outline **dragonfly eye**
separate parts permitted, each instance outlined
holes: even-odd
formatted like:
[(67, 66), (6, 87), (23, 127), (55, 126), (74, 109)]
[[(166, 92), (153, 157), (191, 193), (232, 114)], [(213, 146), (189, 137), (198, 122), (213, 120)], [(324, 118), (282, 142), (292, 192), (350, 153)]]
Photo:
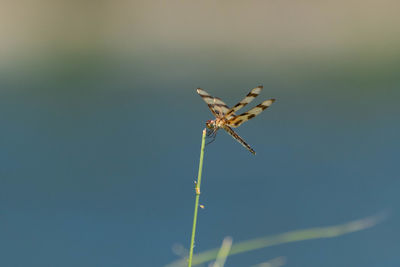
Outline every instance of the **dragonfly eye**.
[(208, 120), (207, 122), (206, 120), (206, 127), (209, 129), (214, 129), (214, 124), (212, 120)]

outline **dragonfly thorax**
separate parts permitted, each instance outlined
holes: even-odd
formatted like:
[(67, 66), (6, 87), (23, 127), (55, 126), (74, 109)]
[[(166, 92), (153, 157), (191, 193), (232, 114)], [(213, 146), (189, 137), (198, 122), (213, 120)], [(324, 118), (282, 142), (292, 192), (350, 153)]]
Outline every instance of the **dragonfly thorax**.
[(222, 119), (218, 118), (214, 120), (210, 120), (206, 121), (206, 126), (207, 128), (212, 130), (216, 128), (221, 128), (226, 123), (225, 119)]

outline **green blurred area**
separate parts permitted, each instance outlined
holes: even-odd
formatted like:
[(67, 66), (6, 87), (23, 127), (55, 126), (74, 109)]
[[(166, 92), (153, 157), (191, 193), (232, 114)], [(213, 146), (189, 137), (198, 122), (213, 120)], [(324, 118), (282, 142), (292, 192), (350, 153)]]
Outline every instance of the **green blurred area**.
[(64, 72), (79, 75), (91, 74), (102, 76), (97, 70), (106, 68), (108, 73), (122, 65), (129, 68), (132, 75), (147, 76), (157, 79), (188, 79), (198, 76), (220, 75), (220, 79), (229, 79), (249, 73), (262, 74), (290, 81), (329, 76), (375, 79), (396, 79), (400, 56), (399, 18), (397, 11), (400, 5), (397, 1), (337, 1), (331, 2), (309, 1), (199, 1), (98, 1), (94, 3), (90, 1), (43, 1), (4, 2), (1, 20), (4, 30), (1, 36), (2, 63), (1, 68), (5, 73), (19, 76), (41, 70), (41, 73)]

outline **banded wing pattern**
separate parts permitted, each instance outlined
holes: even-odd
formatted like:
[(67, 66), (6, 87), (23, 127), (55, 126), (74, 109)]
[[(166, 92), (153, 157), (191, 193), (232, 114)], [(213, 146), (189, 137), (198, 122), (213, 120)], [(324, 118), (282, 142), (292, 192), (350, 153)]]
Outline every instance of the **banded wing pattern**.
[(213, 106), (216, 111), (221, 115), (219, 116), (224, 116), (229, 110), (229, 108), (220, 98), (216, 97), (214, 97), (214, 104)]
[(201, 88), (197, 88), (197, 92), (203, 99), (207, 104), (212, 113), (217, 117), (222, 117), (230, 110), (228, 106), (219, 98), (217, 97), (213, 97)]
[(245, 106), (257, 97), (260, 93), (263, 88), (261, 85), (253, 89), (247, 94), (245, 98), (238, 103), (231, 109), (226, 113), (226, 119), (228, 119), (228, 120), (234, 117), (234, 113)]
[(243, 123), (253, 118), (269, 107), (274, 101), (275, 103), (275, 99), (270, 99), (265, 101), (253, 108), (248, 111), (230, 119), (227, 123), (231, 126), (233, 127), (237, 127), (241, 125)]

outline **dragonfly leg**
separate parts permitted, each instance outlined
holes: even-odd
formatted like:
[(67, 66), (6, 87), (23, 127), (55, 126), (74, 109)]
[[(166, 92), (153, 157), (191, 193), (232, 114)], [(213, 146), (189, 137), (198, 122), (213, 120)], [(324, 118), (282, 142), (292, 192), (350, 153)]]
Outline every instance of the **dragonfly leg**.
[(207, 135), (207, 137), (211, 137), (212, 133), (213, 135), (214, 130), (207, 129), (206, 137)]
[(209, 135), (208, 133), (207, 136), (208, 138), (212, 138), (213, 139), (206, 144), (207, 145), (208, 145), (215, 141), (217, 132), (217, 130), (212, 130), (214, 131), (210, 131)]

